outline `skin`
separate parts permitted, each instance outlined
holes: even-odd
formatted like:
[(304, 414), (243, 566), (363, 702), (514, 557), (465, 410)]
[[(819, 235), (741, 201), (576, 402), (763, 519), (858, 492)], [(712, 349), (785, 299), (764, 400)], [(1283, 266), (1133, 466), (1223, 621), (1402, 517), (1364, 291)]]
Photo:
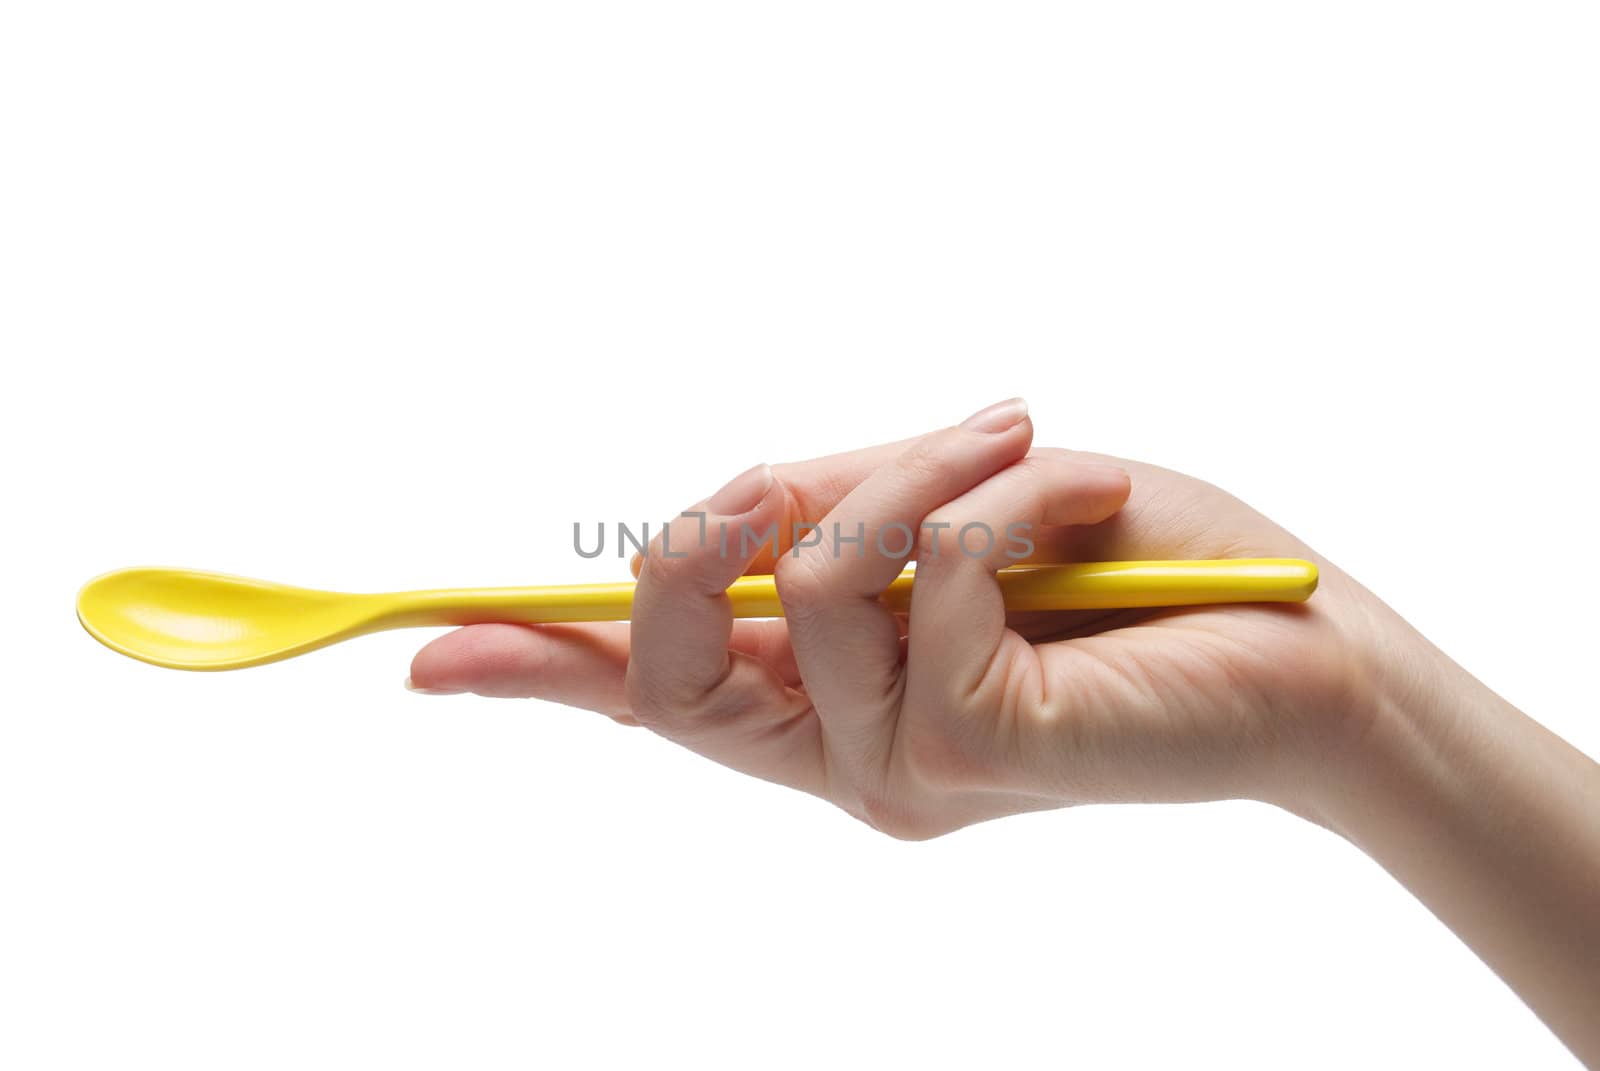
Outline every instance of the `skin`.
[[(1600, 1061), (1600, 766), (1486, 689), (1363, 587), (1273, 522), (1211, 484), (1140, 462), (1035, 446), (1025, 405), (1015, 398), (917, 439), (795, 464), (755, 467), (689, 510), (758, 532), (803, 521), (868, 533), (862, 554), (824, 544), (744, 558), (699, 541), (699, 518), (673, 520), (668, 558), (657, 542), (634, 566), (640, 580), (632, 623), (546, 626), (476, 625), (438, 638), (414, 658), (410, 685), (420, 691), (550, 699), (646, 727), (718, 762), (823, 797), (892, 837), (921, 840), (1006, 814), (1087, 803), (1253, 798), (1280, 806), (1343, 835), (1386, 867), (1495, 969), (1587, 1065)], [(1309, 603), (1007, 615), (992, 572), (1011, 563), (1002, 540), (986, 560), (961, 552), (954, 533), (975, 520), (1000, 533), (1016, 521), (1034, 525), (1035, 561), (1302, 556), (1318, 563), (1322, 582)], [(906, 562), (877, 551), (876, 532), (896, 522), (918, 530), (918, 577), (910, 615), (892, 615), (876, 598)], [(775, 572), (786, 619), (734, 622), (724, 588), (745, 573)]]

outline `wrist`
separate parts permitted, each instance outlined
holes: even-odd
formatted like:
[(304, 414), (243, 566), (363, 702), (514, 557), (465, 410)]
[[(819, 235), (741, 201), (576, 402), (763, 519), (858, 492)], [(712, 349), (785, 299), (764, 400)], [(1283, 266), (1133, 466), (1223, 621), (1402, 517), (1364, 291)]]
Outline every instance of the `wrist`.
[(1585, 1060), (1600, 1066), (1600, 1034), (1593, 1025), (1600, 949), (1592, 923), (1600, 914), (1600, 768), (1589, 758), (1502, 699), (1373, 598), (1374, 642), (1365, 644), (1351, 694), (1352, 711), (1302, 793), (1284, 802), (1287, 808), (1337, 833), (1384, 867), (1466, 942)]
[(1453, 780), (1466, 756), (1461, 749), (1474, 734), (1461, 729), (1475, 719), (1494, 716), (1488, 708), (1497, 698), (1388, 607), (1362, 589), (1341, 631), (1346, 636), (1343, 687), (1314, 718), (1311, 744), (1292, 780), (1292, 790), (1275, 803), (1359, 843), (1370, 826), (1392, 820), (1391, 812), (1425, 783)]

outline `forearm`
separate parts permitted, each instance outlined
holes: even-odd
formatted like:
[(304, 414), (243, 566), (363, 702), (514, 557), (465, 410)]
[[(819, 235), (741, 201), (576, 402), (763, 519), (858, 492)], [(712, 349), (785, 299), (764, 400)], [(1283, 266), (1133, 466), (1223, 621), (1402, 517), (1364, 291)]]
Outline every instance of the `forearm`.
[(1385, 658), (1385, 670), (1376, 675), (1373, 717), (1347, 752), (1332, 762), (1332, 776), (1311, 805), (1312, 817), (1345, 836), (1386, 868), (1485, 960), (1586, 1064), (1600, 1067), (1600, 766), (1503, 700), (1407, 628), (1408, 642)]

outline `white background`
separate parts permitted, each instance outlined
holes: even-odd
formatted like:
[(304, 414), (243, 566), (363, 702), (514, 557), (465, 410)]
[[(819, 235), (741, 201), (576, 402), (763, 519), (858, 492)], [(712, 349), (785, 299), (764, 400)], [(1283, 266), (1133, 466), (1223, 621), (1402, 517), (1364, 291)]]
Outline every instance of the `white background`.
[(408, 695), (400, 684), (425, 633), (388, 633), (246, 673), (185, 676), (115, 657), (78, 630), (71, 603), (81, 581), (122, 564), (179, 564), (350, 590), (620, 579), (626, 566), (571, 553), (571, 521), (667, 517), (744, 468), (917, 433), (1016, 392), (1030, 398), (1041, 441), (1148, 459), (1212, 479), (1274, 516), (1384, 596), (1483, 680), (1594, 755), (1600, 749), (1592, 689), (1596, 438), (1589, 373), (1599, 351), (1600, 26), (1593, 4), (892, 4), (18, 3), (0, 8), (0, 347), (4, 354), (5, 695), (0, 733), (0, 1063), (9, 1068), (688, 1066), (1571, 1067), (1570, 1057), (1503, 985), (1381, 870), (1334, 836), (1257, 804), (1085, 809), (1003, 820), (920, 845), (888, 841), (817, 801), (719, 769), (642, 732), (548, 704)]

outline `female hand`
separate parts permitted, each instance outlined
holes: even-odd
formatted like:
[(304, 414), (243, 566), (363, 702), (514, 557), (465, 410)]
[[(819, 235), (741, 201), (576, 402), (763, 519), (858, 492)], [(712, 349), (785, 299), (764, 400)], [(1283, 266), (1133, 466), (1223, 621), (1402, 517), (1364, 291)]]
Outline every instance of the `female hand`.
[[(645, 556), (630, 625), (471, 626), (432, 642), (412, 662), (415, 688), (552, 699), (646, 726), (721, 763), (822, 796), (896, 838), (925, 838), (1008, 813), (1094, 802), (1255, 798), (1279, 804), (1344, 835), (1393, 873), (1488, 962), (1582, 1058), (1600, 1067), (1600, 765), (1476, 682), (1373, 596), (1272, 522), (1212, 485), (1149, 465), (1056, 449), (1033, 449), (1025, 406), (1017, 399), (915, 440), (804, 463), (751, 469), (669, 526), (671, 556), (658, 539)], [(1000, 539), (980, 558), (959, 537), (974, 522), (997, 534), (1027, 523), (1036, 561), (1299, 556), (1319, 563), (1320, 587), (1309, 603), (1008, 615), (993, 574), (1016, 544)], [(724, 589), (742, 573), (775, 571), (786, 620), (734, 622)], [(877, 598), (900, 570), (901, 529), (916, 532), (917, 576), (909, 615), (891, 614)], [(821, 521), (822, 540), (755, 552), (761, 532)], [(699, 541), (701, 528), (734, 536)]]
[[(1007, 526), (1028, 525), (1036, 561), (1316, 555), (1286, 531), (1213, 486), (1157, 467), (1058, 449), (1030, 449), (1033, 432), (1024, 403), (1015, 399), (909, 442), (791, 465), (756, 466), (672, 522), (667, 557), (658, 538), (645, 556), (631, 625), (473, 626), (436, 640), (415, 657), (414, 688), (551, 699), (638, 723), (733, 768), (820, 795), (893, 837), (925, 838), (1003, 814), (1087, 802), (1255, 797), (1292, 806), (1321, 757), (1362, 730), (1364, 593), (1321, 559), (1322, 587), (1309, 603), (1007, 615), (993, 573), (1013, 561)], [(742, 573), (775, 571), (785, 620), (733, 621), (724, 589)], [(908, 532), (916, 532), (917, 577), (910, 615), (893, 615), (877, 598), (902, 568)], [(799, 522), (820, 523), (821, 541), (774, 554), (755, 545), (772, 524), (787, 538)], [(996, 535), (988, 554), (973, 556), (984, 541), (962, 529), (976, 522)], [(724, 523), (731, 534), (726, 552), (715, 534)], [(755, 534), (742, 555), (740, 526)], [(834, 531), (864, 540), (835, 545)]]

